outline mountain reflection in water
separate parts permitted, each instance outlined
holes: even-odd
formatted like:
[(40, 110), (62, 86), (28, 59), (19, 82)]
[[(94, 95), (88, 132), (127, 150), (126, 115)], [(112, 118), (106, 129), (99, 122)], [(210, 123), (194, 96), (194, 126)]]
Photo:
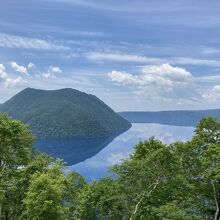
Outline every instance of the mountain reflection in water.
[(68, 139), (51, 139), (38, 140), (35, 145), (41, 151), (49, 154), (55, 158), (61, 158), (65, 160), (69, 166), (71, 165), (70, 169), (78, 172), (85, 177), (87, 181), (91, 181), (94, 179), (98, 179), (110, 175), (108, 172), (109, 167), (110, 167), (121, 162), (121, 160), (127, 158), (133, 151), (135, 145), (141, 140), (145, 140), (153, 136), (159, 139), (165, 143), (170, 143), (176, 141), (185, 141), (190, 139), (193, 135), (194, 127), (184, 127), (156, 124), (144, 124), (134, 123), (131, 128), (127, 131), (121, 134), (118, 133), (107, 137), (98, 138), (82, 139), (78, 138)]
[(94, 156), (104, 148), (118, 136), (121, 132), (120, 133), (116, 133), (109, 136), (102, 137), (98, 138), (68, 138), (70, 139), (64, 138), (48, 138), (40, 140), (37, 140), (35, 144), (36, 148), (42, 152), (46, 153), (50, 155), (55, 158), (60, 158), (67, 162), (67, 165), (71, 165), (76, 164)]
[(127, 131), (117, 137), (96, 155), (78, 164), (71, 166), (71, 169), (76, 171), (85, 177), (87, 181), (91, 181), (94, 179), (98, 179), (110, 175), (108, 172), (108, 168), (116, 164), (120, 163), (121, 160), (127, 158), (133, 151), (134, 147), (140, 140), (144, 140), (149, 138), (153, 136), (159, 139), (165, 143), (171, 143), (175, 141), (185, 141), (191, 139), (192, 135), (193, 135), (194, 127), (182, 127), (165, 125), (155, 124), (140, 124), (136, 123), (131, 125), (133, 126)]

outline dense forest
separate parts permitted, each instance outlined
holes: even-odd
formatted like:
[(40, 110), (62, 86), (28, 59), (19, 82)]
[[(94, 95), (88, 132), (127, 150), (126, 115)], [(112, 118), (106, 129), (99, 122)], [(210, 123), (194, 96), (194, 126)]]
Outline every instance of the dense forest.
[(115, 166), (110, 169), (111, 177), (88, 183), (77, 172), (69, 172), (68, 168), (62, 160), (54, 159), (33, 149), (34, 138), (28, 128), (20, 122), (11, 118), (5, 114), (0, 114), (0, 219), (5, 220), (128, 220), (185, 220), (220, 219), (220, 122), (211, 117), (201, 120), (195, 129), (195, 134), (191, 141), (185, 142), (178, 142), (167, 145), (153, 138), (138, 143), (133, 154), (127, 159), (123, 160), (121, 164)]

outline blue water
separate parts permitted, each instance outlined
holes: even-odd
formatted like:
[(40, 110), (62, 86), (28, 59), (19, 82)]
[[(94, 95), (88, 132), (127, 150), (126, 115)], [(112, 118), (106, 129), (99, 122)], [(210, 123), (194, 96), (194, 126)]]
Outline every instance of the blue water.
[(59, 158), (64, 160), (67, 164), (68, 165), (76, 164), (80, 162), (84, 161), (89, 158), (91, 158), (98, 153), (110, 143), (113, 139), (119, 135), (117, 134), (112, 134), (112, 135), (104, 137), (94, 138), (52, 138), (40, 139), (36, 141), (35, 145), (37, 149), (50, 155), (54, 158)]
[(86, 178), (87, 181), (91, 181), (97, 179), (108, 176), (110, 175), (108, 171), (109, 167), (114, 166), (112, 165), (118, 164), (124, 159), (128, 157), (133, 151), (134, 147), (140, 140), (144, 140), (149, 138), (153, 136), (168, 144), (177, 141), (185, 141), (191, 139), (192, 135), (193, 135), (194, 127), (184, 127), (174, 126), (155, 124), (143, 124), (135, 123), (137, 124), (132, 124), (132, 126), (129, 130), (115, 138), (115, 139), (99, 152), (95, 155), (84, 161), (70, 167), (71, 169), (76, 171)]

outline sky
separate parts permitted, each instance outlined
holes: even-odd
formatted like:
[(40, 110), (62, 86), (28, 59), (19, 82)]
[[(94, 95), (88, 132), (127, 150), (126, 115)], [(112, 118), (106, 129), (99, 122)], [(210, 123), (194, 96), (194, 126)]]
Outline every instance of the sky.
[(40, 89), (48, 89), (73, 88), (97, 96), (116, 111), (147, 111), (220, 108), (220, 0), (209, 1), (205, 0), (119, 0), (0, 0), (0, 103), (4, 102), (23, 89), (28, 87)]

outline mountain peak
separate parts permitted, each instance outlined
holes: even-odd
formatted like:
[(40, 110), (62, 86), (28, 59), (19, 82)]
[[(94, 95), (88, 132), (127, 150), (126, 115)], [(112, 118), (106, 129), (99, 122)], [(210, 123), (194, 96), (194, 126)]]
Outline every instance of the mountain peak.
[(5, 112), (29, 125), (35, 135), (39, 138), (53, 137), (54, 138), (91, 137), (99, 137), (111, 134), (112, 133), (122, 131), (128, 129), (131, 124), (116, 113), (107, 105), (96, 97), (74, 89), (67, 88), (56, 90), (43, 90), (31, 88), (26, 88), (6, 102), (0, 106), (0, 111)]

